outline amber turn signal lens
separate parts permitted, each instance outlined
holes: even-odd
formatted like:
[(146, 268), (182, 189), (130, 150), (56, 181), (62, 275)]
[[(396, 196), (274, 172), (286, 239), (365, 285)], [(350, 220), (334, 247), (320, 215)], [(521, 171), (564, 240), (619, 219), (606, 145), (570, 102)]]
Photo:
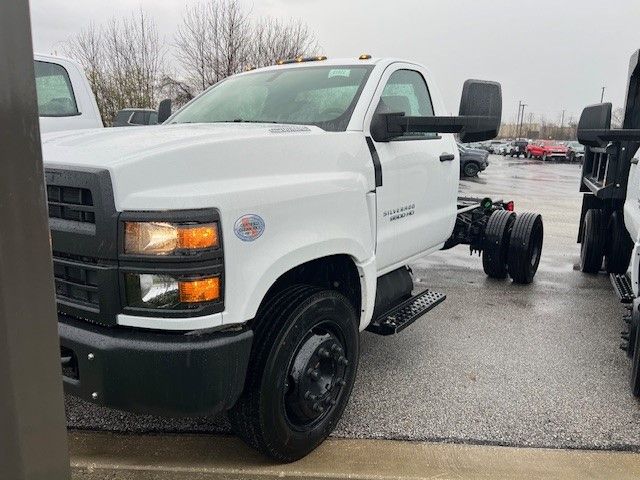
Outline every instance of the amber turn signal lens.
[(216, 223), (211, 225), (188, 227), (179, 227), (178, 232), (178, 248), (183, 249), (195, 249), (214, 248), (218, 246), (218, 232)]
[(185, 303), (194, 303), (214, 301), (220, 299), (220, 281), (219, 277), (214, 277), (205, 279), (190, 281), (179, 281), (179, 290), (180, 302)]

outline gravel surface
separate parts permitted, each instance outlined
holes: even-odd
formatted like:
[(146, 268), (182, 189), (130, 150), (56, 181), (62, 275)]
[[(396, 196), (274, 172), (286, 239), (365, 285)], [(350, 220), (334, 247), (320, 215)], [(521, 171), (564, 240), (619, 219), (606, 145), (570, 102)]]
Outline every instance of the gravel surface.
[[(640, 450), (640, 403), (630, 395), (628, 384), (630, 365), (624, 353), (619, 350), (622, 311), (606, 275), (588, 276), (576, 270), (580, 248), (576, 243), (581, 198), (578, 189), (580, 171), (578, 165), (552, 164), (492, 156), (489, 168), (476, 179), (461, 181), (461, 195), (486, 195), (516, 200), (516, 210), (542, 212), (545, 223), (545, 244), (540, 268), (533, 284), (527, 287), (485, 278), (480, 259), (463, 246), (433, 255), (413, 265), (417, 286), (447, 293), (448, 300), (396, 337), (381, 337), (366, 332), (362, 338), (362, 353), (357, 381), (350, 404), (334, 435), (339, 437), (405, 439), (520, 446)], [(224, 417), (171, 419), (136, 415), (100, 408), (67, 396), (66, 402), (68, 425), (75, 428), (135, 432), (228, 432)]]

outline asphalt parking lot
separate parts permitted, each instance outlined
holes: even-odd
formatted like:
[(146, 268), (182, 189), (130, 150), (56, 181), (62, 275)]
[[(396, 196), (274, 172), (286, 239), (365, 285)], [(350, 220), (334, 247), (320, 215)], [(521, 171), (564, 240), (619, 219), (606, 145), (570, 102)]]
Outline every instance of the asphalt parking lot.
[[(619, 347), (622, 309), (610, 287), (607, 275), (587, 276), (576, 270), (579, 250), (576, 240), (581, 197), (578, 192), (579, 166), (493, 156), (489, 168), (476, 179), (461, 181), (461, 195), (485, 195), (515, 200), (517, 210), (542, 212), (545, 223), (544, 250), (538, 274), (532, 286), (521, 286), (485, 278), (479, 257), (470, 255), (467, 246), (438, 253), (412, 265), (419, 286), (448, 294), (447, 301), (396, 337), (382, 337), (366, 333), (362, 337), (362, 356), (357, 381), (350, 404), (334, 435), (339, 437), (401, 439), (519, 446), (629, 450), (640, 451), (640, 403), (630, 395), (628, 386), (629, 362)], [(68, 427), (126, 432), (227, 432), (225, 418), (193, 418), (171, 419), (133, 415), (96, 407), (70, 397), (66, 399)]]

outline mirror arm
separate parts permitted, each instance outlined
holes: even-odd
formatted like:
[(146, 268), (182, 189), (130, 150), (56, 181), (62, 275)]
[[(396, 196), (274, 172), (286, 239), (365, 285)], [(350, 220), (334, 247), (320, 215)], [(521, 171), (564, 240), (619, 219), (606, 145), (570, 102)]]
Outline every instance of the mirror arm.
[(640, 129), (583, 129), (578, 132), (578, 140), (582, 143), (591, 146), (597, 146), (612, 141), (628, 141), (635, 142), (640, 141)]
[(480, 128), (491, 124), (493, 117), (485, 116), (444, 116), (440, 117), (434, 116), (427, 117), (417, 116), (406, 116), (402, 113), (381, 114), (386, 120), (388, 132), (401, 135), (410, 131), (420, 133), (459, 133), (468, 127)]

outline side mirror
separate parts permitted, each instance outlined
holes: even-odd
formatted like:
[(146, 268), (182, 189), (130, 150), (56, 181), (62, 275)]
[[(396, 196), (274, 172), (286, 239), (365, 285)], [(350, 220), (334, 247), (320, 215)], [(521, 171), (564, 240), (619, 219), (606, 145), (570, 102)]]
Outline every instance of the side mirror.
[(497, 136), (501, 124), (502, 102), (501, 85), (497, 82), (474, 80), (468, 80), (464, 83), (460, 107), (460, 114), (456, 117), (445, 116), (441, 117), (412, 117), (406, 116), (402, 113), (377, 113), (374, 117), (370, 128), (373, 139), (379, 142), (387, 142), (408, 132), (415, 133), (458, 133), (462, 143), (476, 142), (493, 139)]
[(495, 138), (498, 134), (501, 122), (502, 106), (501, 84), (497, 82), (476, 80), (468, 80), (464, 83), (459, 112), (459, 118), (464, 119), (464, 125), (460, 133), (460, 140), (464, 143), (488, 140)]
[(599, 138), (599, 134), (610, 129), (611, 125), (612, 107), (612, 103), (602, 103), (588, 106), (584, 108), (579, 121), (577, 129), (577, 139), (581, 144), (596, 147), (605, 146), (607, 142)]
[(159, 103), (158, 110), (158, 124), (164, 123), (171, 115), (172, 111), (172, 103), (171, 99), (164, 99)]

